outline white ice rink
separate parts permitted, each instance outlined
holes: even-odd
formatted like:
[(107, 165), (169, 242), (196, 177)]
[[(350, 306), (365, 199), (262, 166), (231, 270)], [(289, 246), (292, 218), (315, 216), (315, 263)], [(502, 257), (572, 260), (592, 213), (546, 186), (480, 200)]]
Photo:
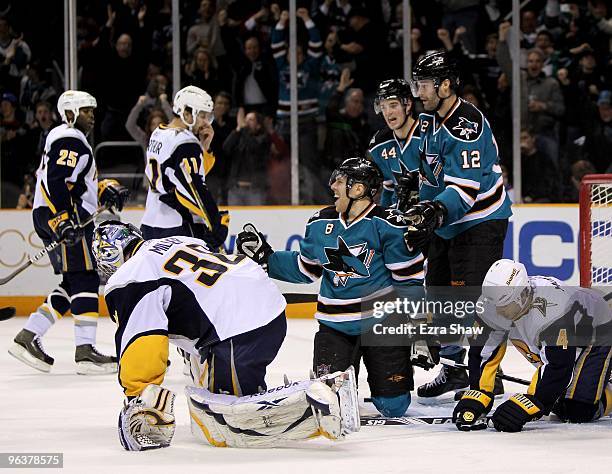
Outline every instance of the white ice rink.
[[(2, 418), (0, 433), (0, 452), (64, 452), (64, 472), (88, 474), (96, 473), (165, 474), (292, 473), (366, 473), (377, 474), (402, 472), (451, 474), (460, 472), (479, 473), (513, 472), (528, 473), (610, 472), (612, 468), (612, 420), (608, 419), (589, 425), (568, 425), (552, 422), (530, 423), (524, 432), (515, 434), (498, 433), (491, 429), (483, 432), (461, 433), (452, 425), (432, 426), (366, 427), (343, 442), (333, 443), (323, 439), (306, 442), (282, 448), (254, 450), (209, 447), (198, 443), (191, 435), (183, 388), (185, 381), (178, 355), (171, 349), (172, 365), (163, 385), (177, 392), (176, 415), (177, 427), (172, 446), (162, 450), (137, 453), (124, 451), (117, 439), (116, 424), (123, 397), (115, 375), (88, 377), (75, 375), (72, 319), (68, 318), (54, 326), (44, 339), (45, 349), (56, 359), (51, 374), (43, 374), (22, 364), (7, 354), (12, 339), (26, 321), (23, 317), (0, 322), (0, 411)], [(284, 372), (293, 380), (307, 377), (311, 361), (311, 344), (316, 325), (312, 320), (290, 320), (288, 335), (277, 359), (272, 365), (267, 378), (269, 387), (281, 384)], [(531, 366), (513, 349), (509, 349), (503, 364), (506, 373), (523, 378), (531, 378)], [(98, 330), (98, 347), (109, 354), (112, 350), (114, 324), (103, 317)], [(408, 414), (431, 414), (433, 409), (413, 403)], [(417, 369), (415, 385), (428, 380), (434, 375)], [(367, 385), (363, 369), (360, 375), (361, 397), (366, 396)], [(437, 414), (451, 414), (452, 404), (435, 408)], [(506, 393), (520, 392), (521, 386), (506, 382)], [(17, 473), (42, 472), (38, 470), (19, 469)], [(372, 412), (372, 408), (364, 407), (364, 412)]]

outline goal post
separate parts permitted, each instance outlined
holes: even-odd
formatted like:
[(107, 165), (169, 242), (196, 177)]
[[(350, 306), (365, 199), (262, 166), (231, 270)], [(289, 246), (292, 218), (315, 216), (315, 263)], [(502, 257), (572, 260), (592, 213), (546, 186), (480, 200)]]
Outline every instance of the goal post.
[(582, 178), (579, 197), (580, 217), (580, 285), (584, 287), (612, 287), (612, 174), (590, 174)]

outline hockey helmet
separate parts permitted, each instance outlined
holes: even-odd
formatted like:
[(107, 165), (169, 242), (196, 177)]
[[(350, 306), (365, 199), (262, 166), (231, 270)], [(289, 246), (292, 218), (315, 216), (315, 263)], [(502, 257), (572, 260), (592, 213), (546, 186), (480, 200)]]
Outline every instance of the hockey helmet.
[(386, 100), (395, 99), (399, 100), (402, 104), (407, 105), (408, 101), (412, 99), (411, 92), (411, 88), (408, 82), (403, 79), (400, 78), (396, 79), (390, 79), (382, 81), (377, 87), (374, 103), (374, 109), (377, 115), (381, 113), (381, 101)]
[(118, 268), (130, 258), (139, 243), (143, 242), (144, 240), (140, 230), (130, 223), (125, 223), (115, 220), (103, 221), (95, 230), (92, 245), (92, 252), (97, 264), (98, 269), (105, 275), (109, 277), (115, 273)]
[[(97, 104), (95, 97), (88, 93), (83, 91), (72, 90), (68, 90), (63, 93), (60, 96), (57, 103), (57, 108), (61, 117), (63, 122), (72, 127), (76, 121), (78, 115), (81, 108), (91, 107), (96, 108)], [(66, 112), (69, 111), (73, 113), (73, 120), (69, 122)]]
[(362, 157), (353, 157), (345, 160), (335, 169), (330, 178), (329, 183), (330, 187), (339, 177), (346, 177), (346, 185), (347, 193), (354, 184), (361, 183), (366, 187), (365, 196), (372, 198), (378, 193), (382, 184), (383, 178), (382, 174), (378, 166), (372, 161)]
[[(212, 123), (213, 117), (212, 113), (214, 104), (212, 98), (207, 92), (196, 86), (189, 85), (178, 91), (174, 97), (173, 106), (173, 112), (178, 115), (185, 125), (191, 130), (195, 124), (196, 118), (200, 112), (204, 112), (209, 123)], [(193, 120), (191, 123), (185, 122), (184, 113), (187, 108), (190, 109)]]
[(425, 54), (418, 59), (413, 69), (410, 85), (414, 97), (418, 97), (418, 86), (420, 81), (432, 81), (436, 91), (445, 79), (449, 79), (451, 85), (451, 89), (456, 89), (459, 85), (459, 75), (456, 63), (449, 55), (446, 50), (435, 50)]
[(524, 307), (522, 296), (524, 290), (530, 287), (529, 278), (525, 267), (522, 263), (507, 259), (500, 259), (492, 264), (485, 277), (482, 286), (482, 294), (486, 300), (497, 307), (505, 306), (516, 302), (521, 308)]

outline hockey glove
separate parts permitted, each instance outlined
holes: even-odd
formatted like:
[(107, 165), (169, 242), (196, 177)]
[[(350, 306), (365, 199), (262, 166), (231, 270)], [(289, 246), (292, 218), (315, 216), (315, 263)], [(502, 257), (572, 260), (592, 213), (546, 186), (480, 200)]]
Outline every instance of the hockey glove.
[(237, 239), (237, 247), (239, 252), (244, 254), (251, 259), (260, 265), (266, 265), (270, 256), (274, 251), (265, 239), (265, 236), (255, 228), (252, 224), (248, 223), (243, 227), (243, 231), (238, 234)]
[(440, 361), (439, 351), (441, 346), (428, 344), (428, 342), (424, 340), (417, 340), (411, 345), (410, 360), (413, 366), (417, 366), (427, 370), (435, 367)]
[(53, 216), (48, 222), (49, 226), (55, 235), (56, 236), (56, 240), (68, 246), (74, 246), (80, 241), (83, 236), (83, 231), (78, 228), (67, 211), (62, 211)]
[(123, 209), (123, 207), (129, 196), (130, 192), (128, 188), (122, 185), (116, 179), (103, 179), (98, 184), (98, 200), (102, 206), (112, 207), (119, 212)]
[(214, 251), (222, 250), (223, 246), (228, 234), (230, 217), (228, 211), (218, 211), (220, 221), (213, 225), (213, 230), (211, 231), (203, 224), (192, 224), (192, 228), (194, 229), (194, 236), (205, 241), (210, 248)]
[(397, 196), (397, 209), (404, 212), (412, 205), (416, 204), (418, 201), (419, 181), (418, 172), (410, 172), (398, 178), (398, 181), (394, 189)]
[(439, 201), (422, 201), (409, 209), (405, 214), (405, 220), (409, 225), (407, 230), (404, 234), (404, 240), (409, 251), (412, 251), (424, 248), (435, 230), (441, 227), (447, 214), (447, 208)]
[(468, 390), (462, 397), (456, 406), (453, 412), (453, 421), (460, 431), (469, 431), (482, 430), (487, 428), (487, 422), (486, 415), (490, 410), (493, 404), (494, 397), (493, 393), (476, 390)]
[(157, 385), (151, 384), (144, 389), (140, 396), (133, 399), (123, 407), (119, 416), (119, 436), (122, 446), (129, 451), (139, 451), (162, 448), (170, 445), (175, 429), (174, 404), (175, 394), (172, 392)]
[(497, 431), (510, 432), (519, 432), (527, 422), (531, 421), (543, 415), (543, 406), (533, 395), (525, 394), (516, 394), (500, 405), (495, 411), (492, 417), (492, 421), (494, 426)]

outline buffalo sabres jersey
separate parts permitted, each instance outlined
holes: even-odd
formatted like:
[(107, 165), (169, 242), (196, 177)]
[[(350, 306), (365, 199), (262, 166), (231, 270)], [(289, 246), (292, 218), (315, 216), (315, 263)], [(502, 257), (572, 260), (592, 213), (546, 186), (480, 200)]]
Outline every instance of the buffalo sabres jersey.
[(283, 313), (286, 305), (285, 299), (276, 286), (259, 266), (243, 255), (226, 255), (211, 253), (201, 240), (188, 237), (169, 237), (145, 241), (133, 256), (110, 277), (105, 288), (105, 298), (111, 316), (119, 325), (115, 338), (117, 354), (120, 361), (119, 379), (128, 396), (139, 393), (149, 383), (161, 384), (166, 368), (169, 341), (190, 353), (197, 354), (199, 349), (264, 326)]
[(372, 159), (378, 166), (381, 170), (383, 175), (383, 191), (381, 195), (380, 205), (384, 207), (388, 207), (397, 202), (397, 196), (394, 189), (399, 177), (406, 175), (410, 172), (417, 172), (419, 168), (420, 129), (418, 125), (418, 121), (415, 121), (408, 134), (405, 140), (398, 139), (393, 131), (386, 127), (376, 132), (372, 138), (369, 145), (369, 153)]
[(161, 125), (152, 133), (146, 152), (146, 175), (150, 184), (142, 224), (157, 228), (167, 228), (178, 227), (183, 224), (185, 216), (193, 215), (193, 221), (203, 223), (203, 213), (198, 202), (198, 198), (194, 194), (199, 194), (200, 201), (205, 201), (204, 182), (205, 170), (208, 166), (203, 161), (214, 160), (211, 155), (203, 152), (202, 147), (197, 137), (190, 131), (186, 129), (169, 127)]
[(84, 134), (79, 129), (62, 124), (51, 130), (46, 139), (44, 150), (39, 167), (36, 173), (37, 179), (33, 208), (48, 207), (53, 215), (62, 211), (73, 211), (76, 205), (78, 209), (83, 209), (91, 215), (98, 207), (97, 187), (98, 183), (96, 166), (92, 150)]
[(450, 239), (471, 227), (487, 220), (506, 219), (511, 215), (511, 203), (503, 184), (502, 171), (499, 165), (498, 148), (488, 121), (476, 107), (458, 97), (444, 119), (435, 114), (422, 113), (419, 118), (421, 134), (420, 149), (420, 200), (440, 200), (448, 210), (448, 216), (444, 225), (435, 232), (442, 238)]
[(550, 277), (535, 276), (528, 279), (534, 292), (529, 312), (515, 321), (509, 321), (498, 314), (494, 306), (485, 301), (479, 324), (484, 330), (470, 350), (470, 381), (473, 388), (492, 392), (496, 372), (506, 349), (506, 342), (508, 338), (521, 354), (538, 369), (532, 381), (529, 392), (546, 405), (552, 404), (569, 383), (573, 369), (582, 348), (593, 344), (609, 346), (612, 315), (607, 303), (596, 290), (566, 286), (557, 279)]
[(408, 252), (403, 240), (405, 225), (401, 216), (395, 211), (372, 204), (359, 216), (348, 225), (332, 205), (313, 215), (307, 224), (304, 238), (300, 244), (300, 251), (276, 251), (269, 257), (268, 270), (270, 277), (280, 280), (297, 283), (310, 283), (322, 278), (315, 317), (320, 321), (349, 334), (359, 333), (363, 327), (362, 320), (372, 317), (371, 307), (374, 301), (381, 299), (394, 292), (394, 288), (422, 286), (424, 258), (421, 253)]

